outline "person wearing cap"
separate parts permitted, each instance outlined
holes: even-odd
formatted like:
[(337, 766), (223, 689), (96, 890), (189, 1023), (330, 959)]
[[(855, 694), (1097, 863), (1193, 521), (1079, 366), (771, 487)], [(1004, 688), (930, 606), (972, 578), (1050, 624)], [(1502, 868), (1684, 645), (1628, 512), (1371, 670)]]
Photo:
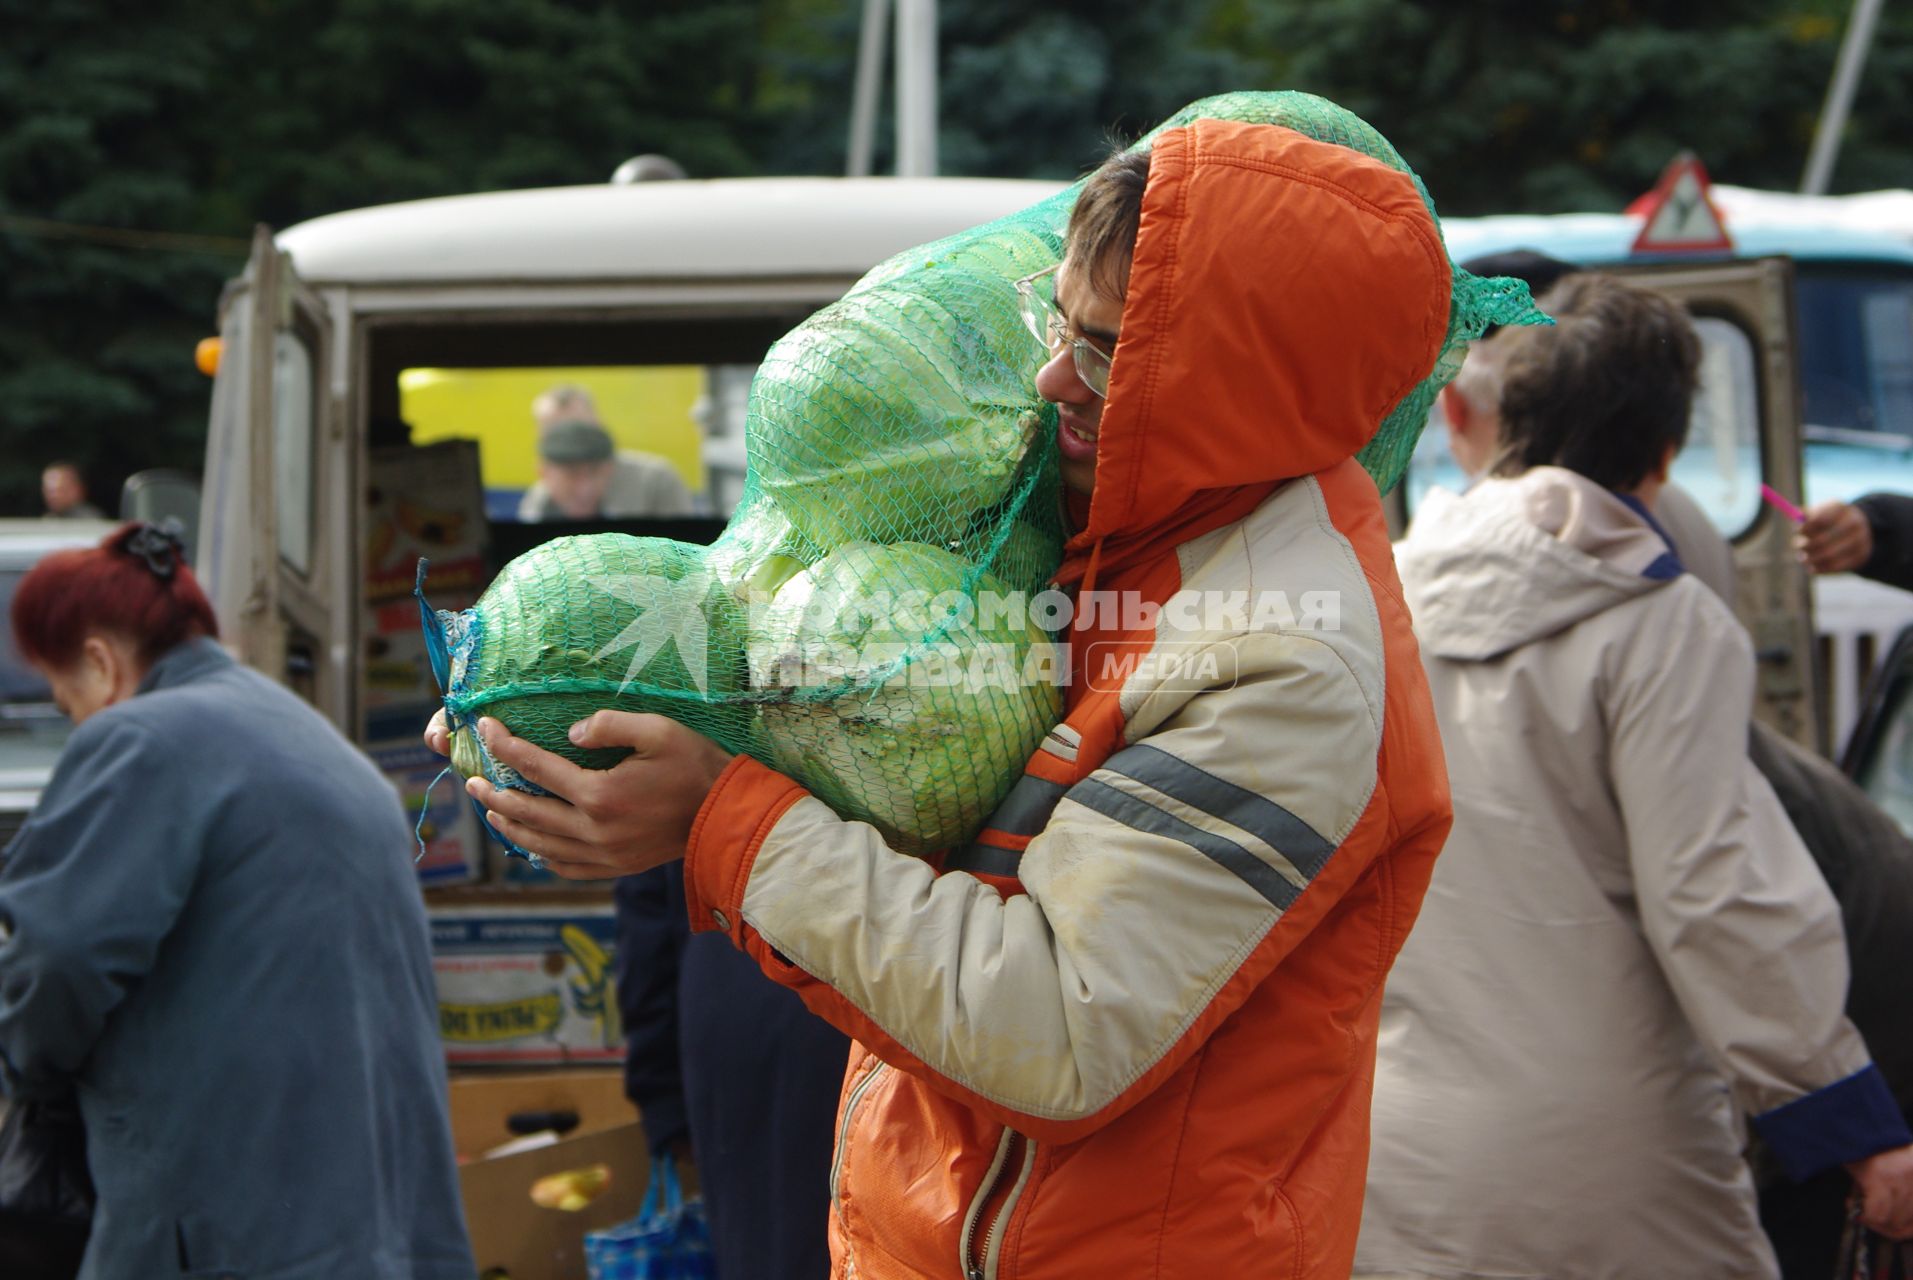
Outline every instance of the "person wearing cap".
[(694, 513), (692, 495), (672, 466), (662, 458), (632, 451), (618, 451), (607, 429), (593, 420), (576, 418), (559, 421), (540, 430), (538, 480), (524, 495), (517, 514), (522, 522), (686, 516)]

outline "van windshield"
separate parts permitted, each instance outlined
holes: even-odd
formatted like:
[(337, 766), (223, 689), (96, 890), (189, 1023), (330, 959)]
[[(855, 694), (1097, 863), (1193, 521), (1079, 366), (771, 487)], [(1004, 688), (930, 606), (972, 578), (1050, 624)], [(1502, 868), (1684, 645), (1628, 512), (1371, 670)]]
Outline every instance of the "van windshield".
[[(743, 490), (745, 410), (756, 359), (769, 343), (750, 331), (741, 340), (707, 347), (719, 362), (632, 364), (485, 363), (484, 334), (450, 333), (440, 348), (450, 361), (397, 362), (368, 432), (364, 518), (365, 666), (362, 690), (366, 739), (376, 755), (388, 749), (396, 760), (416, 748), (417, 726), (430, 716), (438, 697), (412, 593), (420, 559), (430, 561), (426, 590), (433, 607), (454, 610), (471, 606), (504, 564), (542, 542), (567, 535), (613, 531), (701, 544), (716, 538)], [(580, 340), (582, 355), (603, 350)]]
[(1878, 264), (1802, 264), (1797, 275), (1798, 334), (1809, 501), (1848, 500), (1870, 490), (1913, 488), (1913, 272), (1886, 274)]

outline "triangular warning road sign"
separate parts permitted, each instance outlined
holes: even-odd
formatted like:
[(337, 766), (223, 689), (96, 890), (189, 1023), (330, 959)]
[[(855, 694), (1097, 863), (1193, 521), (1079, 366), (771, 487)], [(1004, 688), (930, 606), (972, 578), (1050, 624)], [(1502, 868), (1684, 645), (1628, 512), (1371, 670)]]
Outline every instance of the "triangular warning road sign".
[(1652, 192), (1628, 210), (1643, 214), (1643, 226), (1632, 246), (1632, 254), (1718, 252), (1731, 252), (1734, 247), (1718, 209), (1711, 203), (1709, 178), (1699, 159), (1690, 152), (1683, 152), (1665, 169)]

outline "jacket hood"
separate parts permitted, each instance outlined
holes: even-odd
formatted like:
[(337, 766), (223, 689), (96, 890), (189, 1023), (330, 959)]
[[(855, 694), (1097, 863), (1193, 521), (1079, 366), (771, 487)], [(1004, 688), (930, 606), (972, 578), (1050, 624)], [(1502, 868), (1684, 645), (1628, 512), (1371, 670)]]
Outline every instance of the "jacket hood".
[(1419, 642), (1425, 651), (1453, 660), (1487, 660), (1556, 633), (1626, 601), (1663, 586), (1681, 573), (1680, 563), (1645, 508), (1561, 467), (1538, 467), (1516, 478), (1482, 480), (1462, 495), (1434, 489), (1415, 515), (1408, 538), (1397, 547), (1397, 562)]
[(1410, 176), (1356, 151), (1279, 126), (1201, 119), (1156, 137), (1099, 443), (1097, 480), (1087, 519), (1071, 550), (1105, 544), (1104, 565), (1121, 558), (1121, 544), (1161, 549), (1201, 507), (1236, 506), (1246, 490), (1258, 501), (1276, 483), (1326, 469), (1358, 452), (1391, 409), (1432, 370), (1446, 335), (1453, 275), (1434, 219)]

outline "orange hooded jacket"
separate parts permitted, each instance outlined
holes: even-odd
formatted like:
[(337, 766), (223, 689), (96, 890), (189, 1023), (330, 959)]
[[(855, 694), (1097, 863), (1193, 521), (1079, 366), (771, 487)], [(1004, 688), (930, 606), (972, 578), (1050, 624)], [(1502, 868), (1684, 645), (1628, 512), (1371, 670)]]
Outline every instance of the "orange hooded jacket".
[(740, 756), (699, 812), (685, 860), (693, 927), (722, 929), (816, 1012), (855, 1037), (832, 1168), (831, 1249), (839, 1277), (1346, 1277), (1362, 1208), (1370, 1087), (1382, 980), (1414, 916), (1451, 818), (1440, 744), (1373, 483), (1353, 458), (1384, 416), (1431, 368), (1446, 332), (1450, 271), (1435, 224), (1408, 177), (1362, 155), (1273, 126), (1203, 121), (1157, 138), (1100, 438), (1096, 490), (1058, 581), (1079, 591), (1068, 711), (977, 842), (933, 866), (887, 849), (871, 827), (843, 822), (789, 779)]

